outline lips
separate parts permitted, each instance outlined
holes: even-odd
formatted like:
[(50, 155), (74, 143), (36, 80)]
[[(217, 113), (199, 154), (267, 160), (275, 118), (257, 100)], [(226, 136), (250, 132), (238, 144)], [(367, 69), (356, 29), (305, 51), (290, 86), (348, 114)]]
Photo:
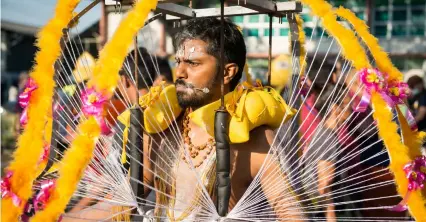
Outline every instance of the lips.
[(182, 91), (186, 90), (191, 89), (191, 92), (193, 87), (192, 85), (187, 83), (182, 80), (176, 80), (175, 85), (177, 90), (181, 90)]

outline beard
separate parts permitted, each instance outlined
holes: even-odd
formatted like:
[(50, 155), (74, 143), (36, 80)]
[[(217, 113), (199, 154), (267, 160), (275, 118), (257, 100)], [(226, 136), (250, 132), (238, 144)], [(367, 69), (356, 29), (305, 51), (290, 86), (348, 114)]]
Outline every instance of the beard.
[[(187, 83), (183, 80), (178, 78), (175, 82), (176, 89), (177, 87), (185, 89), (183, 90), (176, 90), (178, 103), (182, 108), (195, 107), (200, 107), (204, 105), (211, 100), (212, 96), (211, 91), (207, 93), (201, 91), (196, 89), (197, 87), (189, 83)], [(205, 87), (211, 89), (216, 81), (213, 81)]]

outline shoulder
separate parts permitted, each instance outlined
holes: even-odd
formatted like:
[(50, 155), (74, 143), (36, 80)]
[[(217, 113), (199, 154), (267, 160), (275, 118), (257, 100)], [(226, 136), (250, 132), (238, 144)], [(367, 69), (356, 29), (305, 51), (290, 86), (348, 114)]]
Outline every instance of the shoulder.
[(275, 131), (271, 127), (264, 125), (262, 125), (250, 131), (250, 138), (248, 142), (237, 144), (233, 144), (238, 150), (240, 152), (261, 153), (268, 153), (269, 150), (271, 145), (272, 144), (275, 137)]

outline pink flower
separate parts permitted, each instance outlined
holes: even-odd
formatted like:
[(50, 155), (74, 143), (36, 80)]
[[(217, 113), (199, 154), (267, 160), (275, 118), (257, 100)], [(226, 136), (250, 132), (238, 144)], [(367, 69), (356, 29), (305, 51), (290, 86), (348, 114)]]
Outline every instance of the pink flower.
[(407, 98), (410, 93), (410, 90), (407, 83), (401, 82), (392, 82), (389, 86), (388, 88), (390, 97), (396, 102), (401, 103), (402, 101), (403, 100)]
[(408, 186), (408, 190), (411, 191), (424, 188), (424, 184), (426, 181), (426, 156), (419, 156), (421, 157), (416, 157), (415, 160), (410, 163), (409, 163), (404, 166), (404, 170), (406, 174), (407, 178), (409, 182)]
[(22, 201), (16, 194), (11, 191), (10, 177), (11, 178), (13, 174), (10, 170), (9, 172), (7, 172), (5, 177), (1, 180), (1, 193), (2, 198), (12, 197), (12, 202), (13, 202), (15, 206), (19, 207), (21, 205)]
[(27, 110), (32, 93), (38, 88), (38, 87), (35, 81), (31, 78), (29, 78), (27, 83), (26, 83), (24, 91), (19, 95), (18, 104), (24, 109), (20, 117), (20, 123), (21, 125), (25, 125), (28, 121), (28, 113), (27, 115), (28, 110)]
[(361, 81), (366, 87), (366, 90), (371, 93), (372, 91), (381, 92), (386, 90), (387, 88), (387, 82), (386, 84), (387, 75), (380, 72), (378, 69), (364, 68), (365, 69), (361, 69), (358, 73)]
[(100, 125), (102, 134), (107, 135), (111, 134), (111, 130), (108, 126), (103, 116), (103, 107), (106, 101), (107, 101), (107, 97), (91, 88), (82, 93), (81, 97), (83, 105), (82, 106), (82, 110), (85, 115), (94, 116), (94, 117)]
[(103, 106), (106, 101), (107, 101), (106, 97), (102, 94), (97, 92), (92, 88), (83, 92), (81, 96), (82, 100), (82, 110), (85, 115), (91, 115), (98, 116), (102, 114), (103, 110)]
[(49, 199), (52, 191), (55, 185), (55, 180), (49, 179), (50, 180), (45, 180), (40, 183), (40, 190), (36, 196), (33, 201), (34, 205), (34, 210), (37, 211), (42, 210)]
[(26, 83), (24, 91), (19, 95), (19, 101), (18, 101), (21, 107), (25, 109), (28, 106), (29, 102), (31, 96), (33, 91), (37, 89), (38, 87), (35, 81), (31, 78), (29, 78), (27, 83)]

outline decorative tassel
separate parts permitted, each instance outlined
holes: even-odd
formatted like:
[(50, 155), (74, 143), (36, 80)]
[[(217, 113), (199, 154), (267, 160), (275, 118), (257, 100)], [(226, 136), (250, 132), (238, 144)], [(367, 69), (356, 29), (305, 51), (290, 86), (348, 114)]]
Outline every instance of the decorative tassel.
[(112, 220), (115, 221), (126, 222), (130, 222), (131, 220), (131, 208), (127, 206), (114, 206), (112, 209), (113, 214), (117, 214), (117, 216), (113, 217)]

